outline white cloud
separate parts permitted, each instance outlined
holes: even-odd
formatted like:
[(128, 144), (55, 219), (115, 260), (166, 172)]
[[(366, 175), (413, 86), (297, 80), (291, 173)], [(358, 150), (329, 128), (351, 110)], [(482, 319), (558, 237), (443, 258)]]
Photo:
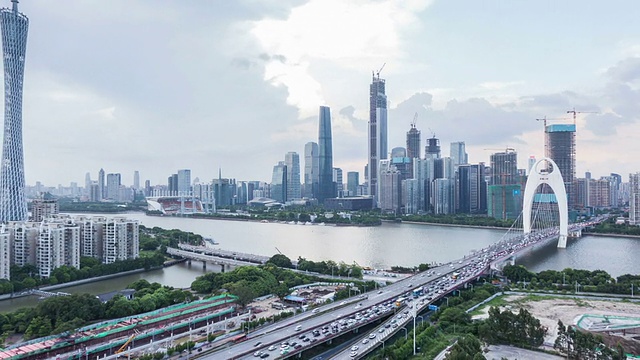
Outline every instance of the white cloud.
[(286, 19), (265, 19), (254, 22), (251, 31), (267, 54), (283, 54), (287, 62), (282, 62), (278, 59), (270, 59), (265, 69), (265, 79), (276, 86), (285, 85), (290, 93), (286, 102), (299, 108), (300, 118), (311, 116), (317, 112), (318, 105), (325, 104), (327, 97), (311, 68), (311, 64), (321, 64), (325, 66), (350, 69), (377, 68), (386, 62), (397, 62), (405, 55), (400, 40), (402, 33), (417, 23), (416, 13), (422, 11), (429, 5), (430, 1), (426, 0), (400, 1), (402, 0), (371, 1), (311, 0), (303, 5), (293, 8)]

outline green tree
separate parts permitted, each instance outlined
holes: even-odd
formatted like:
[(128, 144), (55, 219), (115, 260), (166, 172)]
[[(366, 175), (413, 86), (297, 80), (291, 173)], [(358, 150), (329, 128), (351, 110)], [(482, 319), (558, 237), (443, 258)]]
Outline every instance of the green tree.
[(290, 258), (282, 254), (275, 254), (266, 262), (271, 263), (279, 267), (288, 268), (293, 268), (293, 266)]

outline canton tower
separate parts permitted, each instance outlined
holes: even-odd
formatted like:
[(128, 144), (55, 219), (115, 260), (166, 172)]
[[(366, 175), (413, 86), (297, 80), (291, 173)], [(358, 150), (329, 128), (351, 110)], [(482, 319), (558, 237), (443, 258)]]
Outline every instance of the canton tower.
[(22, 103), (24, 67), (28, 27), (28, 18), (23, 14), (18, 12), (18, 0), (12, 0), (12, 9), (4, 8), (0, 9), (0, 26), (2, 34), (2, 48), (4, 63), (4, 83), (5, 87), (4, 116), (4, 126), (2, 156), (0, 172), (0, 222), (17, 221), (26, 221), (28, 216), (25, 192), (24, 162), (22, 136)]

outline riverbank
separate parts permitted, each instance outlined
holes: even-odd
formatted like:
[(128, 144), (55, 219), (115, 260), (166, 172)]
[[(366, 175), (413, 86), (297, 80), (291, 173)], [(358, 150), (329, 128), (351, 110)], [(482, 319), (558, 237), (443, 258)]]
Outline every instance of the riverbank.
[(586, 232), (583, 230), (582, 234), (585, 235), (595, 236), (602, 237), (614, 237), (623, 238), (640, 239), (640, 235), (630, 235), (624, 234), (606, 233)]
[[(399, 223), (403, 223), (420, 225), (443, 226), (449, 227), (470, 228), (484, 229), (495, 230), (509, 230), (505, 227), (487, 226), (477, 225), (455, 224), (439, 223), (430, 222), (408, 221), (403, 221)], [(392, 223), (396, 221), (393, 220), (383, 220), (383, 221)]]
[[(106, 280), (152, 271), (162, 269), (186, 261), (186, 259), (181, 259), (179, 260), (172, 260), (166, 261), (163, 265), (146, 269), (138, 269), (100, 276), (52, 285), (42, 286), (32, 290), (51, 291), (55, 291), (71, 287)], [(6, 294), (0, 295), (0, 301), (30, 296), (33, 294), (28, 290), (18, 293)]]

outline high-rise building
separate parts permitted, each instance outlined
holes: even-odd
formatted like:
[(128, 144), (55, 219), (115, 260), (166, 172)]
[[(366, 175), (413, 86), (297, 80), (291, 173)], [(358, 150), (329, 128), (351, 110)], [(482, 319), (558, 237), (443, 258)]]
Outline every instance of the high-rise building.
[(318, 144), (314, 142), (309, 142), (305, 144), (304, 186), (303, 196), (307, 198), (315, 198), (317, 195), (317, 190), (319, 179), (319, 161)]
[(522, 206), (522, 197), (521, 186), (519, 183), (517, 164), (517, 154), (515, 150), (509, 148), (502, 152), (492, 154), (490, 158), (491, 164), (491, 176), (488, 190), (487, 201), (488, 215), (497, 218), (505, 220), (515, 218), (520, 214)]
[(287, 167), (287, 197), (288, 201), (302, 198), (301, 192), (300, 171), (300, 158), (298, 152), (288, 152), (285, 156), (285, 164)]
[(4, 226), (0, 230), (0, 279), (10, 280), (10, 271), (12, 255), (11, 252), (11, 244), (10, 233)]
[(133, 187), (135, 190), (139, 190), (140, 188), (140, 178), (139, 171), (137, 170), (134, 171), (133, 180)]
[(402, 195), (401, 174), (392, 163), (390, 160), (381, 160), (379, 164), (380, 168), (379, 181), (379, 208), (384, 212), (392, 213), (396, 214), (400, 212), (402, 201)]
[(385, 90), (385, 80), (380, 78), (379, 72), (376, 77), (374, 74), (370, 88), (370, 113), (368, 131), (368, 174), (367, 179), (369, 186), (369, 195), (374, 196), (374, 205), (378, 207), (378, 191), (379, 161), (387, 158), (387, 98)]
[(341, 168), (333, 168), (332, 175), (332, 180), (334, 184), (335, 188), (335, 193), (340, 197), (344, 197), (343, 190), (344, 190), (343, 177), (343, 172)]
[(98, 179), (98, 184), (99, 192), (98, 201), (100, 201), (106, 198), (106, 193), (105, 172), (102, 168), (99, 170)]
[(575, 149), (576, 124), (552, 124), (545, 127), (545, 150), (546, 156), (550, 158), (556, 163), (564, 181), (566, 191), (568, 198), (568, 204), (570, 210), (576, 207), (575, 200), (574, 182), (576, 169), (575, 165), (576, 147)]
[(319, 181), (317, 199), (321, 205), (325, 199), (335, 197), (333, 181), (332, 131), (331, 130), (331, 121), (330, 108), (326, 106), (320, 106), (319, 115), (319, 142)]
[(271, 187), (271, 198), (281, 203), (285, 203), (288, 199), (287, 198), (287, 181), (288, 177), (287, 174), (288, 170), (286, 165), (284, 161), (280, 161), (273, 169)]
[(44, 219), (48, 218), (52, 215), (58, 214), (59, 210), (58, 202), (56, 198), (49, 193), (44, 193), (38, 198), (34, 199), (31, 203), (31, 211), (32, 217), (31, 221), (40, 222)]
[(517, 177), (518, 173), (517, 168), (517, 152), (512, 149), (507, 149), (503, 152), (494, 153), (490, 156), (491, 168), (491, 180), (490, 185), (508, 185), (517, 183)]
[(191, 191), (191, 171), (188, 169), (182, 169), (177, 171), (177, 185), (176, 185), (179, 196), (184, 195), (188, 195)]
[(459, 165), (456, 174), (456, 212), (461, 213), (474, 213), (478, 214), (486, 212), (486, 183), (484, 179), (484, 163), (478, 164), (469, 164)]
[(420, 158), (421, 142), (420, 137), (421, 133), (416, 127), (415, 122), (411, 124), (411, 129), (407, 132), (406, 137), (406, 149), (407, 153), (406, 155), (410, 160), (411, 164), (409, 167), (409, 178), (413, 178), (414, 171), (413, 168), (413, 158)]
[(25, 191), (24, 160), (22, 134), (22, 104), (24, 71), (28, 25), (28, 18), (23, 14), (18, 12), (18, 0), (13, 0), (12, 9), (6, 8), (0, 9), (0, 22), (2, 34), (4, 69), (5, 98), (4, 107), (4, 124), (2, 158), (0, 169), (0, 222), (17, 221), (27, 220), (28, 215)]
[(121, 174), (117, 173), (107, 174), (107, 193), (105, 198), (115, 201), (119, 201), (119, 191), (121, 183)]
[(359, 195), (357, 190), (359, 185), (359, 172), (353, 171), (347, 173), (347, 189), (349, 193), (349, 196), (355, 196)]
[(453, 165), (456, 166), (468, 163), (468, 155), (466, 152), (465, 141), (461, 141), (459, 142), (454, 142), (450, 143), (450, 156), (453, 162)]
[(432, 137), (427, 139), (427, 144), (425, 147), (425, 158), (440, 158), (441, 154), (440, 147), (440, 143), (439, 139), (435, 138), (435, 133)]
[(629, 225), (640, 225), (640, 172), (636, 172), (629, 175)]
[(85, 176), (85, 195), (90, 198), (91, 196), (91, 187), (92, 183), (91, 176), (89, 172), (87, 172)]

